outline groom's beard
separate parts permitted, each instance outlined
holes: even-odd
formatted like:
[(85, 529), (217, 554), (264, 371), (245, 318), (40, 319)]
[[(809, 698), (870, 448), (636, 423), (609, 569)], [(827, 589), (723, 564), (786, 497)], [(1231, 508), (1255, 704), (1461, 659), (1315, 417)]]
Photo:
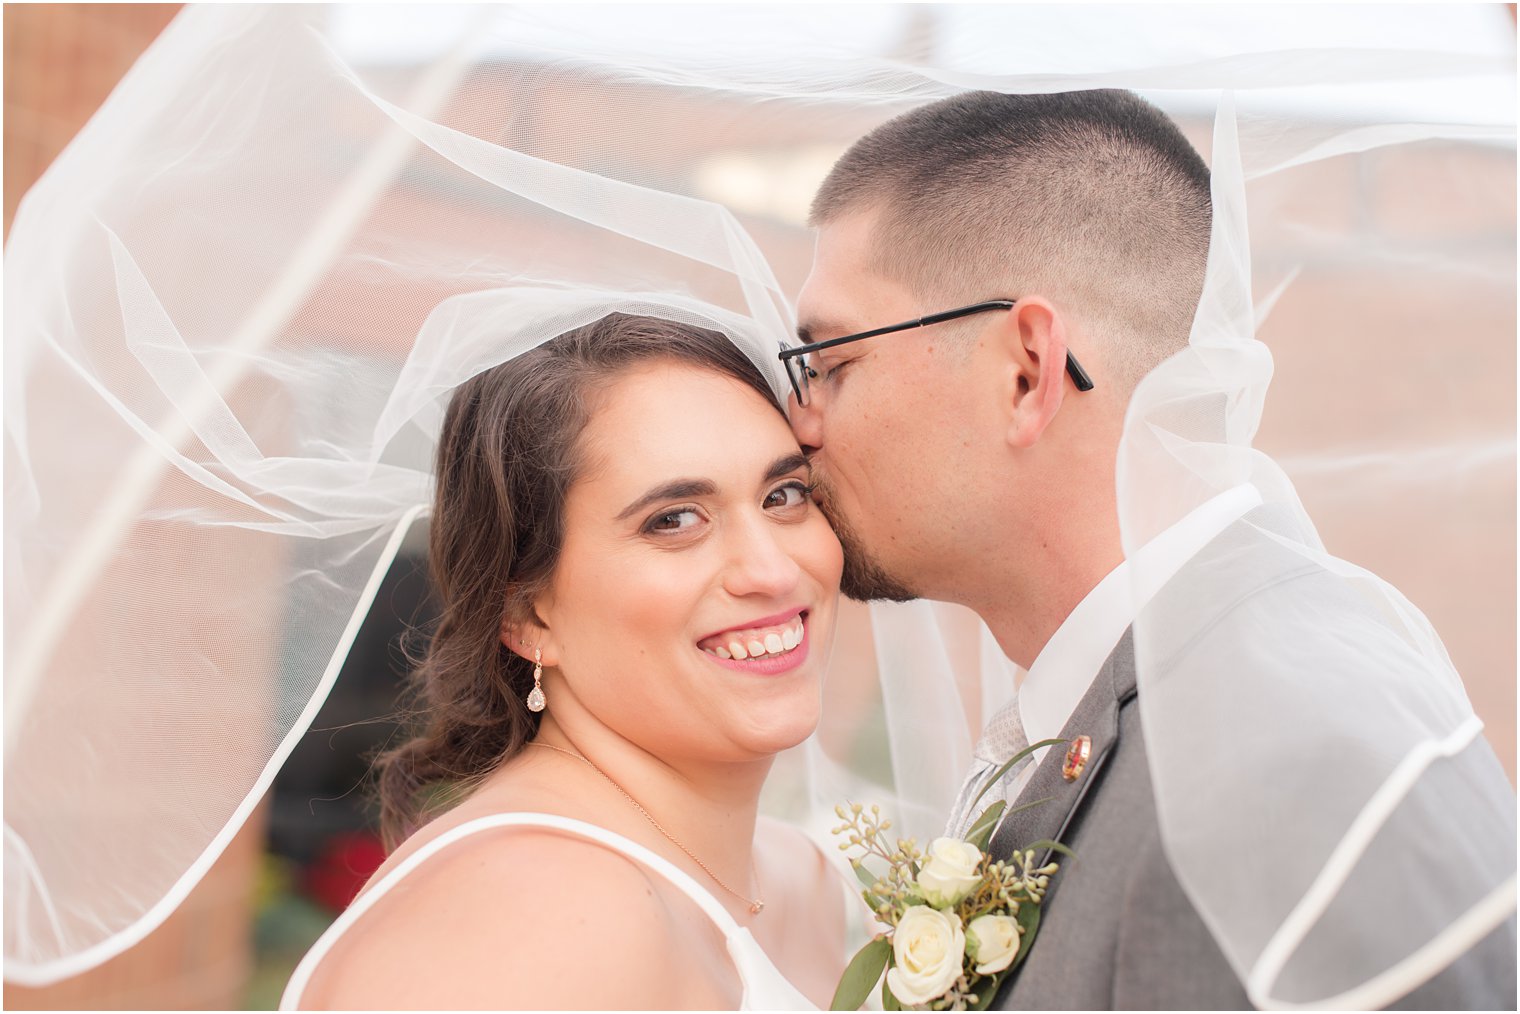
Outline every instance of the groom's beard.
[(872, 557), (849, 522), (835, 507), (831, 488), (827, 480), (815, 474), (815, 481), (822, 511), (834, 529), (843, 549), (844, 562), (840, 585), (841, 592), (848, 598), (859, 601), (884, 600), (898, 602), (910, 601), (921, 597), (891, 575)]

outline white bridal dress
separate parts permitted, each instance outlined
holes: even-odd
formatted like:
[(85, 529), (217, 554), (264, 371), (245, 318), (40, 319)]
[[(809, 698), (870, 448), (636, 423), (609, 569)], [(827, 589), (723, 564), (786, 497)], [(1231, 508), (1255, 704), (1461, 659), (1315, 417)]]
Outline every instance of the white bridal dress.
[(490, 815), (472, 820), (453, 828), (418, 849), (367, 890), (339, 916), (300, 962), (281, 999), (280, 1010), (300, 1009), (302, 995), (320, 963), (339, 940), (374, 905), (409, 874), (449, 846), (473, 834), (506, 827), (547, 828), (587, 838), (623, 854), (656, 873), (696, 904), (720, 930), (742, 985), (741, 1010), (813, 1010), (817, 1009), (777, 968), (746, 927), (741, 926), (712, 894), (679, 868), (646, 847), (597, 825), (556, 815), (527, 812)]

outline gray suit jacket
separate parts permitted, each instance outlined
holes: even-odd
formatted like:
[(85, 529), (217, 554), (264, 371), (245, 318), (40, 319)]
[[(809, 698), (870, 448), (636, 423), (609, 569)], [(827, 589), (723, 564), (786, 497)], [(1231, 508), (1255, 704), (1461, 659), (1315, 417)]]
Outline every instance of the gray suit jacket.
[[(1183, 891), (1162, 848), (1138, 703), (1133, 641), (1127, 632), (1060, 733), (1065, 740), (1084, 733), (1092, 738), (1092, 753), (1082, 774), (1070, 783), (1063, 776), (1064, 749), (1052, 748), (1014, 804), (1049, 798), (1047, 803), (1010, 816), (994, 837), (989, 852), (1004, 859), (1013, 848), (1044, 839), (1060, 840), (1075, 851), (1052, 881), (1036, 938), (1020, 968), (1006, 980), (993, 1005), (999, 1009), (1246, 1009), (1250, 1006), (1242, 984)], [(1514, 1009), (1516, 1000), (1516, 921), (1512, 917), (1446, 970), (1394, 1006), (1403, 1009)]]

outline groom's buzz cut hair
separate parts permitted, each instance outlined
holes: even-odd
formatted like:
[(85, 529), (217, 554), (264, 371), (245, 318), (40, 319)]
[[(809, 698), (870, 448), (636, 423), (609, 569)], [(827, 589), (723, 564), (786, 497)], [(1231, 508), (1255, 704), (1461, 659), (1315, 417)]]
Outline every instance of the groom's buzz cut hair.
[(1202, 288), (1211, 228), (1210, 178), (1206, 165), (1175, 124), (1157, 108), (1125, 90), (1095, 90), (1050, 94), (968, 93), (916, 109), (887, 122), (856, 142), (836, 163), (812, 203), (810, 223), (817, 228), (859, 210), (880, 213), (872, 235), (874, 268), (934, 304), (926, 312), (986, 299), (1043, 295), (1064, 308), (1104, 340), (1106, 369), (1130, 385), (1171, 354), (1185, 347)]

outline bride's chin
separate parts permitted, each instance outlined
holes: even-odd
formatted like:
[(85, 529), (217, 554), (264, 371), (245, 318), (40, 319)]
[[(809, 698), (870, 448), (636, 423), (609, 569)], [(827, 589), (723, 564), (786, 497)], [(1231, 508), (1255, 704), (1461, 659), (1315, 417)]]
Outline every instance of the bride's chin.
[(748, 750), (757, 754), (773, 756), (799, 745), (811, 736), (819, 724), (820, 714), (817, 705), (799, 707), (795, 713), (766, 716), (762, 721), (752, 721), (742, 736), (742, 745)]

